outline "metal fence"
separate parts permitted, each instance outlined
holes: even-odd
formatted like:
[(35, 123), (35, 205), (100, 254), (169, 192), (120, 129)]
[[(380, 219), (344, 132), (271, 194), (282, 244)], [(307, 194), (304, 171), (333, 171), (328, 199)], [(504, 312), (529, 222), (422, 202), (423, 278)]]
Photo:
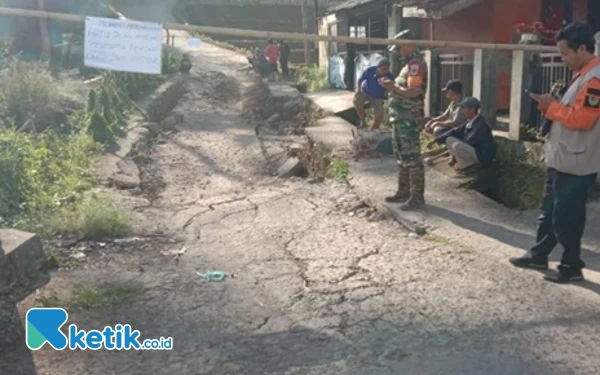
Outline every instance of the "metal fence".
[[(453, 54), (441, 54), (439, 59), (440, 67), (440, 83), (443, 88), (448, 80), (455, 79), (460, 80), (463, 84), (464, 89), (463, 94), (466, 96), (472, 96), (473, 80), (473, 68), (474, 64), (473, 59), (473, 55)], [(436, 109), (440, 112), (443, 112), (449, 104), (448, 100), (446, 99), (445, 95), (442, 95), (439, 101), (439, 108)]]
[[(554, 53), (545, 53), (540, 54), (541, 64), (540, 83), (537, 85), (541, 86), (535, 88), (537, 92), (548, 93), (552, 91), (552, 86), (556, 83), (560, 82), (566, 85), (570, 78), (571, 72), (564, 63), (560, 54)], [(542, 114), (538, 112), (536, 118), (537, 126), (541, 125), (543, 118)]]

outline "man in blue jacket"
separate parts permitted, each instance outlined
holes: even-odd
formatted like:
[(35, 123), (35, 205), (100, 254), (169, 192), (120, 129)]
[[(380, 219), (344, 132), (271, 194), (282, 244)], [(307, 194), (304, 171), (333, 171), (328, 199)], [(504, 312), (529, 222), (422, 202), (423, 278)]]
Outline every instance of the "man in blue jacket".
[(452, 158), (451, 163), (460, 172), (467, 173), (491, 165), (496, 154), (496, 145), (491, 128), (484, 117), (480, 115), (479, 111), (481, 105), (478, 99), (471, 97), (467, 97), (458, 104), (466, 118), (466, 122), (456, 128), (444, 133), (431, 142), (429, 147), (436, 143), (441, 144), (446, 144), (450, 153)]
[(359, 87), (354, 99), (354, 105), (360, 120), (359, 128), (366, 126), (366, 119), (365, 104), (368, 102), (374, 111), (374, 123), (371, 129), (375, 130), (379, 128), (384, 116), (384, 102), (387, 95), (386, 91), (379, 82), (381, 78), (385, 77), (392, 81), (395, 79), (390, 70), (391, 64), (389, 60), (383, 59), (375, 66), (367, 68), (359, 79), (358, 84)]

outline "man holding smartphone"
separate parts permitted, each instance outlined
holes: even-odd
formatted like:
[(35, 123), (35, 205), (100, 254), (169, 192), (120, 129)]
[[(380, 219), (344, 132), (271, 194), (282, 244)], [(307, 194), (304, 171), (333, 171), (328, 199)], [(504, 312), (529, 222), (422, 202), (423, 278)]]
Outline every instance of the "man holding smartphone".
[(549, 281), (559, 283), (583, 281), (582, 269), (586, 266), (581, 257), (581, 240), (585, 229), (587, 196), (600, 171), (600, 89), (600, 61), (594, 55), (595, 44), (593, 31), (589, 25), (581, 23), (575, 23), (567, 26), (558, 33), (556, 38), (558, 47), (566, 64), (575, 73), (560, 102), (550, 94), (543, 95), (531, 94), (532, 99), (538, 103), (547, 120), (541, 133), (546, 136), (545, 155), (548, 172), (537, 233), (537, 242), (525, 257), (510, 259), (511, 263), (517, 267), (540, 270), (548, 269), (548, 256), (560, 242), (565, 250), (557, 274), (544, 278)]

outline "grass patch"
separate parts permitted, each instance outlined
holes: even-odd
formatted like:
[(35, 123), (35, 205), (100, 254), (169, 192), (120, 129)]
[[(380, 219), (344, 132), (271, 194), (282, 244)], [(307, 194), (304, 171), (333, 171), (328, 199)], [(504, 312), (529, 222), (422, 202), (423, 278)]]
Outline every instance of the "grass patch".
[(543, 168), (528, 161), (524, 157), (520, 157), (516, 155), (508, 148), (499, 143), (495, 163), (498, 179), (498, 183), (496, 193), (496, 199), (511, 208), (516, 208), (522, 210), (533, 209), (539, 207), (546, 178), (546, 174)]
[(79, 309), (93, 309), (121, 305), (127, 302), (133, 298), (143, 290), (142, 284), (133, 283), (110, 282), (101, 284), (94, 286), (76, 285), (73, 289), (70, 299), (65, 301), (60, 299), (55, 292), (45, 295), (40, 296), (35, 299), (35, 307), (42, 308), (56, 308), (61, 307)]
[(114, 306), (123, 304), (131, 299), (143, 289), (141, 285), (127, 283), (111, 282), (92, 287), (82, 285), (78, 285), (74, 287), (69, 305), (74, 308), (91, 309)]
[(436, 234), (431, 234), (424, 237), (425, 241), (436, 243), (442, 245), (448, 245), (452, 243), (452, 240), (449, 239), (443, 236), (435, 235)]
[(80, 203), (59, 211), (56, 214), (50, 221), (49, 226), (53, 232), (73, 234), (81, 239), (98, 240), (110, 238), (122, 238), (127, 236), (131, 230), (129, 218), (119, 210), (109, 198), (99, 195), (94, 194), (83, 199)]
[(50, 250), (45, 250), (45, 254), (46, 258), (45, 266), (50, 269), (56, 269), (60, 267), (60, 263), (61, 263), (59, 258), (55, 253)]
[(55, 292), (52, 293), (46, 296), (40, 296), (35, 299), (35, 303), (34, 303), (36, 308), (57, 308), (61, 307), (62, 304), (59, 298)]
[(329, 84), (327, 75), (327, 71), (316, 65), (300, 66), (299, 68), (295, 84), (300, 85), (305, 85), (308, 92), (320, 91), (328, 88)]
[[(118, 135), (122, 134), (133, 106), (131, 101), (150, 91), (166, 79), (167, 75), (177, 71), (179, 66), (179, 57), (172, 49), (164, 48), (163, 75), (156, 76), (126, 73), (104, 73), (102, 81), (90, 91), (85, 109), (82, 102), (72, 107), (74, 100), (61, 94), (71, 82), (57, 82), (50, 72), (47, 64), (26, 62), (6, 58), (0, 90), (0, 225), (19, 228), (45, 234), (74, 233), (84, 238), (120, 237), (127, 234), (129, 226), (125, 217), (119, 213), (110, 201), (104, 198), (81, 200), (82, 193), (94, 186), (95, 182), (92, 171), (96, 157), (103, 149), (103, 145), (113, 143)], [(48, 126), (44, 131), (35, 123), (45, 118), (35, 118), (40, 110), (48, 107), (63, 110), (68, 119), (68, 127)], [(17, 132), (25, 124), (28, 131)], [(77, 93), (77, 99), (85, 94)]]

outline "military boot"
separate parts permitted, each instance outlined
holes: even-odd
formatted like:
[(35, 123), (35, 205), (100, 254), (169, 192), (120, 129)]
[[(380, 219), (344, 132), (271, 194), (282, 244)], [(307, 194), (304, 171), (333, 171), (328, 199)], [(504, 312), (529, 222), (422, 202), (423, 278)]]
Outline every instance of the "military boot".
[(424, 207), (425, 203), (424, 197), (425, 185), (425, 176), (424, 165), (412, 167), (409, 169), (410, 183), (410, 199), (399, 208), (403, 211), (415, 211), (419, 210)]
[(410, 178), (408, 168), (399, 165), (398, 184), (398, 189), (395, 195), (385, 198), (385, 201), (389, 203), (403, 203), (410, 199), (410, 186), (409, 182)]

